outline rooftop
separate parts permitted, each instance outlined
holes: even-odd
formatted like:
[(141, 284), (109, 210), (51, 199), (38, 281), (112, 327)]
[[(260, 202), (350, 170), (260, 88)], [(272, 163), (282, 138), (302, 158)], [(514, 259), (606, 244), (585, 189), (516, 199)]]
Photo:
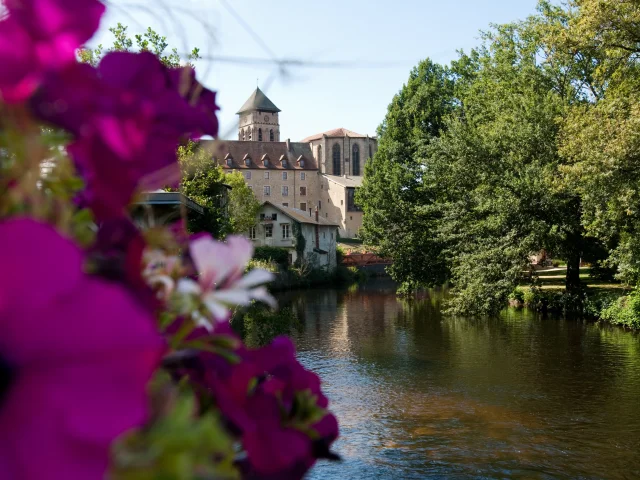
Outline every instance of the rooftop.
[[(269, 142), (247, 141), (225, 141), (219, 143), (213, 154), (214, 160), (225, 169), (270, 169), (293, 170), (319, 170), (309, 145), (305, 143), (293, 142)], [(203, 148), (207, 148), (207, 141), (202, 141)], [(227, 165), (226, 159), (231, 158), (231, 165)], [(268, 159), (268, 166), (264, 166), (263, 161)], [(245, 164), (248, 159), (250, 164)], [(286, 160), (285, 166), (282, 161)]]
[(256, 111), (271, 112), (276, 113), (281, 111), (258, 87), (256, 89), (236, 114), (240, 114), (251, 111)]
[(306, 213), (305, 211), (289, 207), (284, 207), (267, 201), (263, 203), (263, 206), (268, 205), (280, 211), (284, 214), (297, 221), (301, 223), (311, 224), (323, 226), (329, 226), (338, 227), (339, 225), (330, 221), (327, 219), (320, 216), (318, 217), (318, 221), (316, 221), (315, 214), (314, 212), (310, 215), (308, 211)]
[(326, 175), (325, 173), (324, 177), (333, 182), (341, 186), (345, 187), (349, 187), (358, 188), (362, 186), (363, 178), (362, 176), (344, 176)]
[(368, 135), (363, 135), (349, 130), (344, 128), (337, 128), (331, 130), (313, 135), (305, 138), (301, 142), (305, 143), (323, 138), (323, 136), (332, 137), (341, 137), (362, 138), (366, 138)]

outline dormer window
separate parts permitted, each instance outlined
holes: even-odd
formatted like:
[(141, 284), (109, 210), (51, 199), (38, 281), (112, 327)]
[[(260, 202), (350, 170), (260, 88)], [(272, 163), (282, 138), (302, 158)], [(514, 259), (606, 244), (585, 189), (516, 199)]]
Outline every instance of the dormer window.
[(226, 165), (230, 167), (232, 166), (233, 159), (230, 157), (226, 159)]
[(269, 163), (267, 159), (263, 160), (263, 165), (264, 167), (268, 167), (269, 165)]
[(249, 167), (251, 163), (251, 162), (250, 158), (246, 158), (245, 161), (245, 166)]
[(303, 159), (301, 159), (299, 163), (300, 167), (303, 168), (305, 167), (305, 160)]
[(283, 160), (282, 163), (282, 167), (284, 168), (288, 168), (288, 165), (287, 160)]

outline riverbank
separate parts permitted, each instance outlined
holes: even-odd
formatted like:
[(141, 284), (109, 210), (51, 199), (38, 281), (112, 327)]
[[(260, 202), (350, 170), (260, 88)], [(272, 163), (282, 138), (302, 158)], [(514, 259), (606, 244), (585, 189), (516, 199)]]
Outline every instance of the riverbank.
[(637, 292), (630, 287), (609, 279), (596, 278), (589, 267), (580, 268), (580, 278), (583, 289), (580, 295), (570, 295), (565, 291), (564, 284), (566, 273), (566, 266), (538, 271), (532, 285), (523, 285), (516, 288), (509, 298), (509, 305), (516, 307), (525, 307), (536, 311), (566, 314), (580, 314), (588, 318), (635, 330), (640, 329), (640, 297)]

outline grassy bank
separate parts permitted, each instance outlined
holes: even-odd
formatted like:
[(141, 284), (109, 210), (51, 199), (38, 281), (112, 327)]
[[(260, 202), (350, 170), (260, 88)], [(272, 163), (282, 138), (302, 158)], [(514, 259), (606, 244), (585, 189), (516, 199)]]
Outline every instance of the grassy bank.
[(569, 314), (581, 314), (590, 318), (633, 329), (640, 329), (640, 294), (635, 290), (618, 282), (596, 278), (589, 267), (580, 268), (580, 278), (582, 286), (582, 292), (578, 295), (570, 295), (565, 290), (566, 266), (538, 271), (531, 284), (518, 287), (510, 296), (510, 302), (513, 306), (530, 308), (539, 311)]

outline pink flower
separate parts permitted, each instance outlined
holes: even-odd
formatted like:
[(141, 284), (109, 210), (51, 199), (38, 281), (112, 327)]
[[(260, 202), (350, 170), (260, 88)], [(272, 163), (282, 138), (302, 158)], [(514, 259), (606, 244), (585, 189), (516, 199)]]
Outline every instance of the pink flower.
[(73, 243), (63, 238), (52, 227), (27, 219), (15, 219), (0, 223), (0, 263), (3, 269), (0, 279), (0, 355), (5, 381), (0, 386), (0, 478), (80, 480), (103, 478), (108, 464), (110, 445), (120, 434), (144, 422), (147, 416), (146, 384), (157, 365), (164, 346), (153, 325), (153, 318), (119, 286), (84, 274), (82, 270), (82, 253)]
[[(276, 302), (264, 286), (258, 286), (273, 280), (273, 274), (262, 269), (255, 269), (244, 275), (244, 271), (253, 253), (253, 247), (250, 241), (241, 236), (230, 236), (225, 243), (216, 241), (209, 235), (202, 235), (191, 241), (189, 249), (191, 258), (198, 274), (197, 281), (187, 278), (180, 279), (177, 285), (177, 291), (182, 294), (198, 296), (206, 306), (217, 321), (223, 321), (229, 319), (229, 306), (247, 306), (254, 300), (262, 301), (275, 308)], [(210, 326), (207, 319), (201, 317), (200, 324), (204, 326)]]
[(0, 96), (6, 103), (18, 103), (27, 99), (41, 82), (46, 72), (59, 69), (75, 62), (75, 53), (96, 31), (105, 8), (103, 4), (96, 0), (4, 0), (10, 15), (0, 22), (0, 63), (2, 67), (0, 74)]
[(40, 118), (70, 131), (76, 137), (68, 150), (88, 185), (86, 199), (99, 220), (121, 216), (136, 189), (154, 189), (178, 182), (180, 173), (176, 158), (176, 150), (182, 139), (203, 134), (216, 136), (218, 128), (215, 112), (215, 94), (199, 87), (200, 101), (186, 95), (194, 90), (194, 80), (187, 75), (185, 81), (192, 82), (186, 87), (178, 83), (176, 72), (167, 68), (151, 53), (112, 52), (104, 57), (97, 69), (84, 65), (76, 65), (48, 77), (42, 89), (31, 101), (32, 108)]

